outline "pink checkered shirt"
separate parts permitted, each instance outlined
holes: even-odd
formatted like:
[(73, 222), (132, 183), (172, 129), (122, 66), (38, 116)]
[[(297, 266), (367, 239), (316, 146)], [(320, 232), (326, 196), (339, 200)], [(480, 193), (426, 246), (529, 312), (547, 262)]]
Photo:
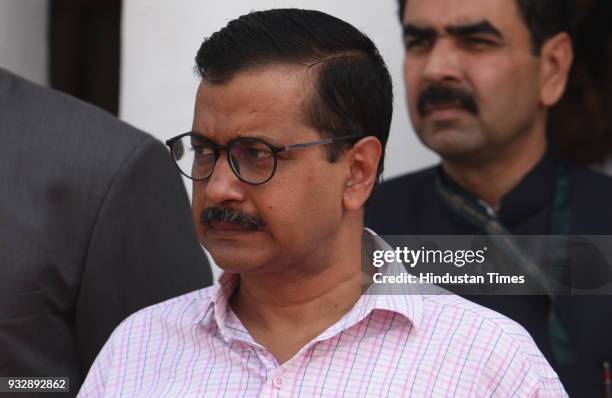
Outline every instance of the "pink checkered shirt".
[(239, 277), (226, 274), (220, 280), (221, 286), (196, 291), (144, 309), (131, 316), (116, 329), (96, 359), (79, 393), (80, 397), (404, 397), (567, 397), (557, 376), (523, 328), (504, 316), (454, 295), (363, 295), (344, 317), (302, 348), (292, 359), (280, 366), (268, 351), (254, 340), (228, 305), (228, 299)]

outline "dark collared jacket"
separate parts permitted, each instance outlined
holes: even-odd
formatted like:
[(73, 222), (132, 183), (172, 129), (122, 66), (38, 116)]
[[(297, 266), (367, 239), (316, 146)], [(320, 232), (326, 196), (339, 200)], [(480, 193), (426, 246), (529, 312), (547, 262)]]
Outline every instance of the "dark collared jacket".
[[(552, 354), (548, 337), (547, 320), (550, 302), (546, 296), (471, 296), (470, 299), (495, 310), (517, 321), (527, 329), (558, 374), (571, 397), (594, 397), (603, 396), (603, 378), (602, 361), (612, 361), (612, 296), (559, 296), (557, 307), (563, 323), (568, 326), (569, 337), (577, 360), (569, 365), (559, 364)], [(436, 174), (442, 171), (438, 166), (390, 180), (377, 187), (366, 208), (366, 225), (381, 235), (387, 234), (408, 235), (464, 234), (477, 235), (482, 234), (478, 229), (453, 212), (446, 204), (436, 189)], [(534, 235), (549, 234), (550, 230), (555, 180), (555, 164), (551, 155), (547, 154), (518, 185), (502, 199), (498, 218), (513, 234)], [(571, 234), (595, 234), (612, 235), (612, 178), (584, 167), (569, 165), (570, 182)], [(447, 182), (457, 189), (462, 189), (446, 176)]]

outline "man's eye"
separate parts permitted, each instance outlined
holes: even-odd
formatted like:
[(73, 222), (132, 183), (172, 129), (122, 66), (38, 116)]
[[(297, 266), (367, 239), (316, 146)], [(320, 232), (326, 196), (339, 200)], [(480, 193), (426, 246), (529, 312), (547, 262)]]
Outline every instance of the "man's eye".
[(212, 155), (213, 153), (212, 149), (210, 147), (202, 146), (192, 146), (191, 149), (194, 152), (195, 156), (201, 157), (202, 156)]
[(265, 159), (269, 158), (272, 154), (269, 150), (264, 150), (252, 147), (253, 148), (247, 148), (246, 150), (246, 154), (249, 158), (254, 159)]
[(430, 39), (418, 38), (408, 38), (404, 40), (405, 49), (408, 50), (421, 50), (429, 48), (432, 44), (432, 40)]
[(496, 42), (490, 39), (476, 36), (472, 37), (466, 37), (463, 41), (465, 45), (472, 47), (488, 47), (495, 46)]

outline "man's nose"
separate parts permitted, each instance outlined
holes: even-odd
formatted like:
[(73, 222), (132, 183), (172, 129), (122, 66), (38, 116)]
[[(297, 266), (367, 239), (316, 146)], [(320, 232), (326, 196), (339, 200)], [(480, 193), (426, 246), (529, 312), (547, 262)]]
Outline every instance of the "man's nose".
[(215, 166), (211, 175), (206, 182), (204, 189), (205, 189), (206, 199), (207, 205), (221, 205), (228, 202), (239, 202), (244, 200), (244, 188), (245, 183), (241, 182), (232, 170), (226, 157), (222, 153), (217, 160)]
[(442, 36), (435, 42), (428, 55), (423, 71), (423, 80), (430, 83), (443, 81), (454, 82), (460, 82), (462, 75), (461, 54), (451, 38)]

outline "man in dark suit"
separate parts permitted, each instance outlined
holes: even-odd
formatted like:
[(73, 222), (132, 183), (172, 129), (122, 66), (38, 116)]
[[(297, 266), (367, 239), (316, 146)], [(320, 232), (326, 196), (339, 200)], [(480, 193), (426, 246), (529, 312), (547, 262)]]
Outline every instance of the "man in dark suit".
[(0, 69), (0, 294), (0, 376), (70, 376), (70, 392), (74, 395), (98, 352), (116, 325), (134, 311), (174, 296), (209, 285), (211, 281), (210, 267), (197, 241), (183, 184), (164, 146), (150, 136), (125, 124), (103, 111), (63, 94), (40, 87)]
[[(411, 119), (420, 140), (442, 158), (441, 165), (391, 180), (378, 187), (367, 210), (365, 223), (380, 234), (488, 234), (494, 224), (501, 233), (524, 234), (609, 234), (612, 228), (612, 179), (564, 160), (547, 142), (546, 125), (548, 109), (558, 101), (564, 91), (573, 55), (570, 34), (570, 2), (555, 0), (400, 0), (400, 15), (403, 23), (405, 52), (405, 79)], [(603, 390), (602, 361), (612, 359), (612, 300), (608, 297), (559, 297), (554, 308), (547, 296), (500, 297), (480, 296), (473, 299), (514, 319), (525, 326), (557, 372), (571, 396), (599, 396)], [(559, 316), (565, 334), (558, 340), (551, 339), (552, 325), (548, 320), (552, 310)], [(563, 351), (556, 345), (560, 339), (566, 344)]]

